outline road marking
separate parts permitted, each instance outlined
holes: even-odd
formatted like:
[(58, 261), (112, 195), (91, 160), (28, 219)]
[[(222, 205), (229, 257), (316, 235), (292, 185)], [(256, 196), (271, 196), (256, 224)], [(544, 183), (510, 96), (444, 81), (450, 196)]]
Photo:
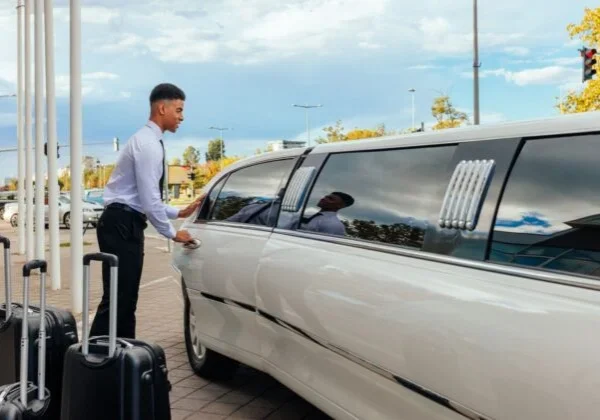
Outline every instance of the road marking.
[(149, 286), (167, 281), (173, 278), (172, 276), (168, 276), (166, 277), (160, 278), (141, 285), (140, 288), (141, 289), (142, 289)]

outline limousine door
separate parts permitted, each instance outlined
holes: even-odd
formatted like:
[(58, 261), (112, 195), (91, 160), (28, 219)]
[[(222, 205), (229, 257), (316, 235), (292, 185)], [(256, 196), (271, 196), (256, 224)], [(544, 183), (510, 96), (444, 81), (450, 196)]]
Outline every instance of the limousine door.
[[(278, 191), (284, 186), (296, 160), (292, 153), (280, 159), (261, 162), (235, 170), (217, 182), (211, 190), (195, 222), (183, 226), (200, 242), (197, 249), (180, 249), (175, 262), (182, 274), (195, 321), (195, 330), (200, 336), (199, 341), (209, 338), (214, 347), (234, 345), (236, 349), (248, 353), (246, 363), (253, 364), (258, 360), (259, 344), (256, 329), (255, 273), (263, 248), (274, 226), (278, 202)], [(227, 354), (227, 348), (222, 348), (223, 353)]]

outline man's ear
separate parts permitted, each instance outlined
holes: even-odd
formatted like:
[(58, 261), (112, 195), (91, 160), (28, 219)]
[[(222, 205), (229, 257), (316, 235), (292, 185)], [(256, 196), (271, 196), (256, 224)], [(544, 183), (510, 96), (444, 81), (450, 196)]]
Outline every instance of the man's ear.
[(165, 103), (164, 101), (160, 101), (157, 106), (159, 114), (160, 115), (165, 115), (166, 112), (165, 107)]

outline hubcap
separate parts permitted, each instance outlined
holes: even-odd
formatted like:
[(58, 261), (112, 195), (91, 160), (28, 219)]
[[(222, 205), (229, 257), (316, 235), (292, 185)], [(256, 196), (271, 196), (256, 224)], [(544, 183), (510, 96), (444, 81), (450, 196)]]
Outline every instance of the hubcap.
[(193, 350), (196, 357), (201, 360), (204, 358), (207, 349), (203, 346), (198, 337), (198, 334), (196, 326), (196, 318), (193, 310), (190, 304), (189, 313), (189, 322), (190, 336)]

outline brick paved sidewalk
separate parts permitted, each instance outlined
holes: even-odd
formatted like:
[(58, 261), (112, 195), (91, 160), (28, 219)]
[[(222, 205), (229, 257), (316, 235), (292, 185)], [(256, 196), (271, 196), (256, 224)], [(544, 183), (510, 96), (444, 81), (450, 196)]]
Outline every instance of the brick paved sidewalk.
[[(165, 349), (170, 382), (174, 385), (170, 395), (173, 420), (259, 419), (280, 420), (308, 419), (321, 420), (330, 418), (267, 375), (242, 366), (235, 377), (228, 381), (209, 381), (196, 376), (189, 367), (183, 337), (183, 304), (180, 284), (170, 264), (170, 255), (163, 250), (167, 242), (146, 238), (145, 265), (141, 283), (137, 315), (138, 325), (137, 331), (140, 339), (155, 342)], [(62, 289), (56, 291), (50, 290), (50, 277), (47, 281), (47, 305), (71, 309), (70, 274), (70, 247), (63, 247), (61, 253)], [(16, 254), (17, 248), (16, 230), (6, 223), (0, 222), (0, 235), (8, 236), (13, 244), (12, 266), (13, 301), (22, 302), (22, 268), (25, 258)], [(100, 263), (92, 263), (90, 295), (91, 320), (101, 294)], [(91, 244), (84, 247), (84, 254), (97, 251), (95, 229), (90, 229), (83, 238)], [(39, 297), (39, 279), (36, 274), (31, 279), (32, 304), (36, 304)], [(61, 242), (69, 242), (69, 230), (61, 230)], [(3, 276), (0, 298), (4, 302)], [(76, 316), (79, 322), (82, 316)], [(47, 252), (46, 259), (51, 258)]]

